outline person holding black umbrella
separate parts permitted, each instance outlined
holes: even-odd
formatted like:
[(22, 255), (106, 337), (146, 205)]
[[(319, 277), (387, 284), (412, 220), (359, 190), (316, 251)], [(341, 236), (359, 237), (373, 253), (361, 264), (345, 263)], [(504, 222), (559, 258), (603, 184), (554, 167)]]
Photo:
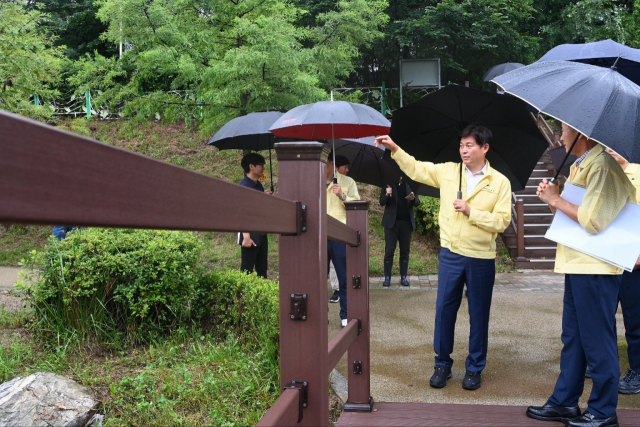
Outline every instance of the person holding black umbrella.
[[(268, 261), (268, 239), (267, 234), (242, 232), (238, 234), (238, 242), (241, 246), (241, 271), (251, 273), (255, 269), (258, 276), (265, 278), (267, 277)], [(241, 163), (245, 176), (239, 184), (243, 186), (264, 192), (264, 188), (258, 180), (263, 176), (265, 161), (264, 157), (257, 153), (249, 153), (242, 158)]]
[(420, 205), (420, 200), (406, 183), (402, 181), (402, 176), (399, 182), (392, 185), (388, 185), (381, 192), (379, 200), (380, 205), (385, 207), (382, 223), (384, 228), (385, 242), (384, 271), (384, 278), (383, 287), (389, 287), (390, 285), (392, 267), (395, 250), (398, 242), (400, 246), (400, 266), (401, 286), (410, 286), (407, 278), (412, 233), (416, 228), (413, 207)]
[(429, 385), (436, 388), (442, 388), (452, 376), (451, 371), (453, 360), (450, 356), (453, 350), (455, 324), (463, 293), (464, 284), (467, 283), (470, 321), (469, 354), (466, 360), (466, 372), (462, 385), (463, 389), (474, 390), (481, 386), (481, 374), (486, 364), (489, 316), (495, 275), (496, 236), (507, 228), (511, 220), (511, 184), (505, 176), (491, 167), (485, 157), (490, 147), (492, 135), (490, 130), (477, 124), (471, 124), (464, 128), (460, 134), (459, 153), (463, 163), (434, 163), (417, 161), (403, 150), (388, 136), (376, 138), (376, 145), (383, 145), (392, 153), (392, 157), (409, 178), (440, 189), (441, 203), (439, 215), (441, 246), (438, 275), (438, 288), (434, 334), (435, 366)]
[[(562, 340), (564, 344), (560, 361), (560, 372), (554, 391), (544, 406), (530, 406), (527, 410), (527, 415), (532, 418), (549, 421), (564, 421), (573, 427), (602, 427), (618, 425), (616, 411), (620, 370), (617, 354), (617, 344), (615, 316), (622, 277), (622, 269), (558, 243), (554, 272), (565, 274), (565, 287)], [(568, 182), (586, 189), (581, 206), (573, 204), (561, 197), (558, 186), (544, 179), (539, 185), (537, 193), (541, 201), (546, 202), (554, 213), (559, 210), (578, 223), (589, 233), (596, 234), (602, 231), (612, 222), (628, 201), (635, 202), (636, 191), (622, 169), (610, 155), (606, 153), (604, 147), (563, 122), (561, 140), (569, 152), (570, 145), (578, 158), (571, 167)], [(583, 393), (585, 370), (588, 366), (593, 383), (587, 411), (581, 415), (577, 400)]]

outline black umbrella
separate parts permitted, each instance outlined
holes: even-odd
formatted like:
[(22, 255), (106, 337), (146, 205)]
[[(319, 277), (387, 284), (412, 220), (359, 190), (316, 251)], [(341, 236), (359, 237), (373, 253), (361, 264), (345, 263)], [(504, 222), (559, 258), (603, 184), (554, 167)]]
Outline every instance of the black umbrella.
[(489, 81), (498, 76), (524, 66), (524, 64), (518, 63), (503, 63), (494, 66), (489, 69), (482, 77), (483, 81)]
[[(375, 147), (374, 143), (375, 137), (367, 137), (358, 139), (335, 139), (335, 154), (345, 156), (349, 161), (349, 171), (347, 175), (356, 181), (373, 185), (384, 188), (388, 185), (394, 184), (399, 182), (401, 176), (412, 188), (416, 194), (434, 197), (439, 197), (439, 189), (415, 182), (407, 178), (396, 163), (382, 158), (385, 150)], [(331, 142), (327, 141), (328, 146), (331, 147)]]
[[(321, 101), (315, 103), (298, 106), (284, 114), (269, 130), (276, 136), (313, 140), (343, 138), (360, 138), (388, 133), (391, 124), (382, 114), (370, 107), (362, 104), (351, 103), (344, 101)], [(334, 177), (335, 175), (335, 160), (334, 162)]]
[(503, 87), (505, 91), (526, 101), (538, 110), (567, 124), (582, 134), (617, 152), (628, 161), (634, 163), (640, 163), (640, 88), (612, 68), (606, 68), (565, 61), (551, 61), (535, 63), (494, 79), (493, 82)]
[(487, 157), (492, 167), (505, 175), (509, 179), (513, 192), (523, 189), (538, 161), (548, 146), (523, 102), (516, 98), (469, 88), (451, 85), (428, 95), (403, 108), (395, 110), (390, 135), (393, 140), (417, 159), (436, 163), (461, 161), (459, 152), (460, 132), (469, 124), (476, 122), (490, 129), (494, 135)]
[(233, 119), (220, 128), (216, 133), (207, 143), (207, 145), (212, 145), (221, 150), (232, 149), (238, 149), (258, 151), (269, 150), (269, 165), (271, 180), (270, 190), (274, 192), (271, 158), (271, 150), (276, 142), (284, 142), (291, 139), (277, 138), (269, 131), (269, 127), (284, 114), (280, 112), (254, 112), (246, 115), (237, 117)]
[(583, 44), (564, 44), (554, 47), (536, 62), (556, 61), (560, 60), (577, 62), (609, 68), (615, 64), (618, 72), (636, 84), (640, 84), (640, 49), (631, 48), (608, 39), (606, 40)]

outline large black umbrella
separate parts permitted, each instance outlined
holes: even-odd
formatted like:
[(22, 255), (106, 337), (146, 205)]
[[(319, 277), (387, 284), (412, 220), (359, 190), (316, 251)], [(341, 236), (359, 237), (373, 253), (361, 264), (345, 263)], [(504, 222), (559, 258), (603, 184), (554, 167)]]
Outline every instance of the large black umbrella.
[(269, 129), (275, 136), (315, 140), (343, 138), (360, 138), (388, 133), (391, 124), (382, 114), (370, 107), (362, 104), (351, 103), (344, 101), (320, 101), (312, 104), (307, 104), (293, 108), (278, 119)]
[(223, 126), (216, 133), (207, 143), (207, 145), (212, 145), (221, 150), (232, 149), (238, 149), (258, 151), (269, 150), (270, 186), (270, 190), (274, 192), (271, 158), (271, 150), (276, 142), (284, 142), (291, 139), (285, 138), (277, 138), (269, 131), (269, 127), (284, 114), (280, 112), (254, 112), (246, 115), (237, 117), (228, 122)]
[(258, 151), (265, 150), (273, 148), (274, 140), (274, 136), (269, 130), (270, 126), (274, 124), (284, 113), (278, 112), (255, 112), (243, 116), (237, 117), (228, 122), (218, 130), (214, 136), (206, 144), (215, 146), (221, 150), (232, 149), (240, 149)]
[[(334, 144), (335, 148), (335, 154), (345, 156), (349, 161), (349, 171), (347, 175), (356, 181), (373, 185), (384, 188), (388, 185), (394, 184), (399, 182), (401, 175), (407, 183), (408, 182), (416, 194), (434, 197), (439, 197), (439, 189), (434, 188), (423, 184), (413, 182), (404, 175), (396, 163), (383, 158), (384, 150), (376, 147), (374, 143), (375, 137), (366, 137), (358, 139), (336, 139)], [(331, 147), (331, 141), (327, 141), (328, 146)]]
[(524, 100), (540, 111), (567, 124), (586, 136), (617, 152), (628, 161), (634, 163), (640, 163), (640, 87), (618, 73), (615, 69), (599, 67), (575, 62), (560, 61), (538, 62), (498, 77), (492, 81), (504, 88), (506, 92)]
[(607, 39), (607, 40), (583, 44), (565, 44), (559, 45), (553, 48), (540, 58), (537, 62), (555, 61), (560, 60), (577, 62), (609, 68), (616, 63), (616, 68), (619, 73), (635, 83), (640, 85), (640, 49), (635, 49)]
[(390, 135), (397, 144), (418, 159), (436, 163), (461, 161), (459, 151), (460, 133), (467, 125), (476, 122), (490, 129), (494, 135), (487, 157), (492, 167), (505, 175), (509, 179), (513, 192), (523, 189), (538, 161), (548, 146), (523, 102), (516, 98), (469, 88), (451, 85), (428, 95), (403, 108), (395, 110)]
[(498, 76), (524, 66), (524, 64), (518, 63), (503, 63), (494, 66), (489, 69), (482, 77), (483, 81), (489, 81)]

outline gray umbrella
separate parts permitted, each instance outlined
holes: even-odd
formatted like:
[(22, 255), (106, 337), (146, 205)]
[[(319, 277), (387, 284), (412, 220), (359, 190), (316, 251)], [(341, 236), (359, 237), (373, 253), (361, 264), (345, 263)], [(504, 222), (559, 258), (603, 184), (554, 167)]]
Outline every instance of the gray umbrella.
[(219, 150), (236, 149), (251, 150), (256, 151), (269, 150), (270, 186), (270, 190), (274, 192), (271, 156), (271, 150), (276, 142), (283, 142), (293, 140), (290, 138), (277, 138), (269, 131), (269, 127), (275, 123), (284, 113), (278, 112), (254, 112), (246, 115), (237, 117), (231, 120), (221, 127), (211, 139), (206, 144), (216, 146)]
[(536, 62), (555, 61), (561, 60), (578, 62), (610, 68), (615, 63), (618, 72), (636, 84), (640, 84), (640, 49), (635, 49), (618, 43), (610, 39), (595, 42), (580, 44), (563, 44), (552, 48)]
[(640, 87), (619, 74), (614, 67), (606, 68), (565, 61), (552, 61), (535, 63), (498, 77), (491, 81), (504, 88), (506, 92), (524, 100), (540, 111), (567, 124), (586, 136), (617, 152), (628, 161), (634, 163), (640, 163)]
[(524, 64), (518, 63), (503, 63), (494, 66), (489, 69), (482, 77), (483, 81), (489, 81), (498, 76), (514, 70), (518, 68), (524, 67)]

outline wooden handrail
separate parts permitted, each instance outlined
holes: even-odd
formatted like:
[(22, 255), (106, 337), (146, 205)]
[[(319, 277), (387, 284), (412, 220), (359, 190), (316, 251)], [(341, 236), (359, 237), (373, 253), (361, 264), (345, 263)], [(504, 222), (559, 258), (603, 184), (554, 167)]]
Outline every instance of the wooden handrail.
[(275, 426), (293, 426), (298, 423), (299, 413), (299, 395), (301, 391), (293, 389), (284, 389), (284, 391), (276, 401), (269, 409), (257, 424), (258, 427)]
[(328, 365), (327, 376), (329, 374), (339, 361), (359, 334), (359, 323), (357, 319), (351, 319), (348, 323), (346, 327), (331, 340), (328, 345)]
[(516, 233), (517, 241), (517, 254), (518, 260), (525, 260), (524, 252), (525, 248), (524, 235), (524, 205), (522, 199), (518, 199), (516, 202), (516, 206), (517, 216), (519, 220), (517, 222), (517, 229)]
[[(0, 111), (0, 222), (13, 223), (167, 229), (264, 232), (284, 234), (297, 234), (298, 222), (298, 208), (296, 202), (265, 194), (105, 144), (9, 113)], [(256, 221), (256, 209), (260, 215), (260, 221)]]
[(327, 216), (327, 236), (328, 240), (346, 244), (350, 246), (357, 246), (360, 242), (358, 236), (358, 232), (340, 221), (330, 216)]

